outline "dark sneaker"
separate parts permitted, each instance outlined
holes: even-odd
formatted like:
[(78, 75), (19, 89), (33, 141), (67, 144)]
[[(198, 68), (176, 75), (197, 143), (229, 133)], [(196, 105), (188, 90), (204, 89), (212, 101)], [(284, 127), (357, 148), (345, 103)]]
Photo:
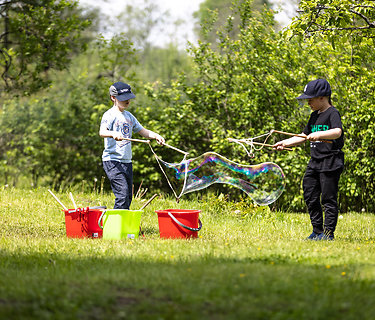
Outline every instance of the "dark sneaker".
[(334, 234), (328, 234), (323, 233), (319, 234), (315, 239), (312, 239), (318, 241), (324, 240), (322, 241), (330, 241), (334, 240)]
[(316, 238), (320, 236), (320, 235), (322, 235), (317, 233), (313, 232), (305, 239), (308, 240), (316, 240)]

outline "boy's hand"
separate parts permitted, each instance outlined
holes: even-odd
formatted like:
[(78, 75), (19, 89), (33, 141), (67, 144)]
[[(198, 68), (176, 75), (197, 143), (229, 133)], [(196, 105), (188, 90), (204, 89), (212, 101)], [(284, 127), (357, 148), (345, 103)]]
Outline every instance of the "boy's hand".
[(321, 140), (321, 137), (319, 132), (316, 132), (309, 134), (306, 139), (310, 141), (316, 141)]
[(115, 139), (116, 141), (120, 141), (124, 140), (124, 139), (123, 135), (119, 132), (115, 132), (117, 131), (113, 132), (112, 136), (114, 140)]
[(160, 145), (164, 145), (165, 143), (165, 139), (161, 136), (158, 134), (156, 134), (155, 138), (158, 144)]
[(273, 149), (276, 150), (283, 150), (286, 146), (284, 142), (285, 141), (281, 141), (277, 142), (277, 143), (273, 145)]

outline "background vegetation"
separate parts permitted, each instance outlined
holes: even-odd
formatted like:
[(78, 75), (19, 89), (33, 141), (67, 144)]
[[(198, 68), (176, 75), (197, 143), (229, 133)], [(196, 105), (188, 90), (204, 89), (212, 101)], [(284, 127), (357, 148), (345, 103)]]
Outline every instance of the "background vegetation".
[[(199, 42), (183, 51), (173, 37), (168, 45), (161, 47), (150, 41), (151, 31), (160, 27), (165, 16), (150, 0), (142, 1), (143, 6), (128, 6), (119, 21), (131, 19), (138, 28), (120, 25), (122, 32), (109, 37), (99, 13), (69, 0), (0, 0), (0, 273), (0, 319), (341, 319), (374, 319), (374, 312), (374, 180), (374, 32), (375, 8), (372, 1), (300, 1), (298, 17), (282, 32), (267, 1), (204, 1), (197, 14)], [(152, 193), (160, 191), (162, 195), (148, 206), (142, 215), (141, 225), (144, 235), (135, 240), (71, 239), (66, 237), (63, 211), (46, 190), (53, 188), (62, 202), (71, 207), (68, 192), (72, 191), (79, 207), (103, 205), (113, 207), (113, 198), (101, 166), (102, 139), (98, 135), (100, 117), (111, 105), (108, 96), (108, 85), (119, 80), (131, 83), (137, 96), (130, 108), (143, 125), (164, 135), (168, 143), (189, 152), (192, 157), (211, 150), (241, 163), (254, 164), (272, 160), (282, 167), (287, 177), (287, 189), (278, 201), (269, 207), (258, 207), (244, 194), (224, 186), (212, 187), (175, 202), (148, 146), (134, 143), (135, 190), (147, 196), (134, 198), (131, 209), (138, 209)], [(307, 145), (290, 152), (275, 153), (265, 149), (249, 159), (241, 148), (227, 141), (228, 137), (253, 137), (274, 129), (299, 133), (307, 121), (310, 111), (308, 107), (298, 105), (295, 99), (307, 82), (318, 77), (326, 77), (332, 85), (334, 103), (341, 112), (345, 130), (346, 168), (340, 183), (341, 210), (334, 242), (302, 241), (312, 231), (302, 198), (301, 180), (310, 153)], [(196, 240), (160, 240), (156, 210), (169, 208), (199, 209), (203, 227)], [(181, 160), (181, 155), (170, 149), (154, 146), (159, 156), (170, 162)]]
[[(205, 1), (196, 15), (201, 23), (199, 30), (200, 40), (197, 45), (190, 44), (185, 53), (172, 41), (167, 47), (158, 47), (149, 41), (150, 26), (156, 26), (161, 20), (153, 19), (152, 12), (158, 9), (146, 0), (144, 10), (126, 10), (135, 20), (145, 22), (139, 30), (127, 30), (110, 38), (98, 36), (100, 25), (97, 19), (98, 13), (80, 7), (72, 1), (14, 1), (0, 2), (1, 25), (0, 62), (2, 68), (0, 116), (0, 183), (18, 187), (31, 182), (34, 187), (46, 185), (56, 188), (65, 188), (85, 181), (92, 186), (102, 180), (101, 154), (103, 142), (98, 135), (99, 122), (104, 111), (110, 107), (107, 90), (112, 82), (122, 80), (131, 84), (138, 96), (130, 108), (144, 126), (165, 135), (168, 143), (189, 152), (194, 156), (212, 150), (238, 162), (256, 164), (265, 161), (274, 161), (282, 167), (287, 176), (287, 189), (273, 208), (294, 211), (305, 211), (300, 188), (304, 169), (309, 157), (308, 146), (284, 153), (260, 152), (251, 159), (237, 146), (227, 142), (228, 137), (251, 137), (276, 129), (300, 133), (308, 118), (309, 108), (299, 106), (295, 99), (308, 81), (320, 77), (328, 78), (333, 90), (333, 103), (341, 113), (345, 130), (346, 167), (340, 183), (340, 202), (342, 211), (374, 211), (375, 128), (372, 120), (375, 106), (374, 77), (374, 34), (375, 8), (372, 1), (309, 1), (300, 1), (299, 14), (289, 26), (280, 32), (274, 17), (274, 12), (260, 1), (217, 2), (217, 11), (211, 1)], [(135, 188), (142, 182), (150, 189), (170, 192), (147, 146), (134, 144)], [(157, 153), (169, 162), (181, 160), (180, 155), (166, 148), (158, 148)]]

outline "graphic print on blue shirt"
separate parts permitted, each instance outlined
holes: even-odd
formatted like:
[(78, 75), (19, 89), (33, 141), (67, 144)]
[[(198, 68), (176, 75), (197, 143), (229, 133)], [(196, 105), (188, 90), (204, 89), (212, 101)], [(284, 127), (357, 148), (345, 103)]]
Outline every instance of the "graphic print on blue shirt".
[(129, 124), (125, 123), (124, 122), (121, 128), (121, 132), (122, 134), (125, 138), (129, 138), (130, 137), (129, 132), (130, 132), (130, 128)]
[[(124, 122), (120, 127), (121, 134), (122, 134), (124, 138), (130, 138), (130, 125), (128, 123)], [(130, 141), (124, 140), (117, 144), (121, 147), (122, 147), (130, 143)]]

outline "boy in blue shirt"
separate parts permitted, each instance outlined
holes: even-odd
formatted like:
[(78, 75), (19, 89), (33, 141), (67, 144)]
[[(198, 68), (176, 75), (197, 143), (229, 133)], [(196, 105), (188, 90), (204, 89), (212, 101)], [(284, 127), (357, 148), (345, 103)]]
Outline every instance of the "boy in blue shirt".
[[(344, 154), (341, 150), (344, 144), (344, 134), (340, 115), (338, 111), (331, 103), (331, 88), (326, 79), (318, 79), (308, 83), (305, 88), (303, 94), (296, 99), (306, 99), (312, 110), (308, 123), (302, 133), (306, 138), (298, 137), (294, 137), (280, 141), (274, 145), (274, 149), (281, 150), (285, 147), (294, 146), (305, 142), (307, 138), (310, 142), (310, 148), (311, 158), (307, 166), (303, 181), (304, 199), (308, 209), (313, 230), (312, 234), (306, 239), (313, 240), (333, 240), (338, 218), (338, 209), (337, 196), (339, 179), (344, 167)], [(323, 205), (325, 215), (323, 221), (323, 212), (322, 207)], [(331, 140), (330, 143), (320, 140)]]
[(101, 121), (99, 135), (104, 138), (104, 150), (102, 155), (103, 167), (110, 182), (112, 190), (116, 198), (115, 201), (114, 209), (129, 209), (132, 199), (133, 172), (132, 165), (132, 158), (131, 141), (123, 139), (126, 138), (131, 138), (133, 133), (138, 133), (145, 138), (150, 139), (155, 139), (161, 145), (165, 143), (165, 138), (156, 133), (143, 127), (138, 121), (130, 112), (126, 110), (130, 104), (130, 100), (135, 98), (129, 85), (122, 82), (117, 82), (109, 87), (110, 96), (113, 103), (113, 107), (104, 113)]

